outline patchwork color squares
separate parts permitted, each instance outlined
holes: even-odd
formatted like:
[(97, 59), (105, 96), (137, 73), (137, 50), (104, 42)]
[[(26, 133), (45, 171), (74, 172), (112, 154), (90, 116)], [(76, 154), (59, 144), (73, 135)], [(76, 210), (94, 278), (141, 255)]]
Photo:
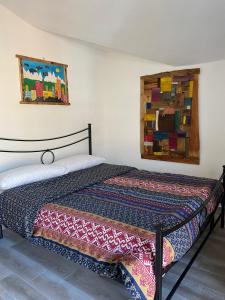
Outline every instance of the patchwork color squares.
[[(191, 70), (183, 70), (179, 71), (175, 71), (146, 76), (142, 77), (143, 85), (142, 96), (147, 102), (142, 102), (149, 108), (141, 119), (143, 122), (143, 131), (152, 130), (154, 137), (153, 143), (146, 144), (141, 135), (142, 142), (144, 145), (144, 156), (142, 152), (142, 157), (149, 159), (156, 157), (163, 160), (182, 162), (199, 163), (199, 149), (198, 126), (198, 121), (193, 119), (198, 118), (196, 106), (197, 100), (197, 88), (198, 82), (196, 78), (195, 71), (189, 72)], [(159, 132), (167, 132), (167, 141), (164, 141), (163, 146), (161, 142), (162, 138)], [(200, 71), (196, 68), (196, 75)], [(185, 133), (180, 137), (180, 132)], [(186, 140), (180, 139), (183, 136)], [(195, 112), (193, 115), (193, 109)]]

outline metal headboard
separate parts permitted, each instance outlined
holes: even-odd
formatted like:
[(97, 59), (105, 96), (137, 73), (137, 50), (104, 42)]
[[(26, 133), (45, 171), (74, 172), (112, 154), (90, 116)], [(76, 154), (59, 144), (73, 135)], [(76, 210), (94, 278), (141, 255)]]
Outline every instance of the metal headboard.
[(1, 138), (0, 136), (0, 140), (18, 142), (40, 142), (56, 140), (63, 139), (69, 137), (74, 136), (80, 133), (87, 131), (88, 135), (83, 138), (60, 146), (49, 148), (30, 150), (1, 150), (0, 148), (0, 152), (5, 153), (42, 153), (41, 157), (41, 161), (43, 165), (44, 163), (43, 158), (46, 153), (51, 153), (52, 155), (52, 163), (54, 162), (55, 158), (54, 152), (53, 151), (68, 147), (88, 139), (89, 153), (91, 156), (92, 152), (92, 125), (89, 123), (87, 128), (85, 128), (76, 132), (71, 133), (66, 135), (52, 138), (40, 139), (23, 139), (5, 138)]

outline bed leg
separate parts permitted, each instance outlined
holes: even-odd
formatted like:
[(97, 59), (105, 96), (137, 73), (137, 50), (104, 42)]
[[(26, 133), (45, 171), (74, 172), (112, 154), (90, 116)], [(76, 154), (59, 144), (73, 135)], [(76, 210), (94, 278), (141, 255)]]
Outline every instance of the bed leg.
[(213, 231), (214, 227), (215, 217), (213, 214), (212, 219), (210, 223), (210, 231)]
[(163, 240), (162, 225), (158, 225), (154, 228), (156, 228), (156, 249), (155, 268), (155, 273), (156, 287), (156, 291), (154, 300), (162, 300), (162, 284), (163, 266)]
[(89, 122), (88, 127), (88, 133), (89, 147), (89, 155), (92, 155), (92, 126)]
[[(224, 221), (225, 205), (225, 178), (223, 178), (223, 184), (224, 192), (221, 202), (221, 228), (224, 228)], [(225, 177), (225, 164), (223, 167), (223, 174)]]
[(2, 225), (0, 225), (0, 239), (3, 239), (3, 234)]
[(224, 228), (224, 221), (225, 207), (225, 201), (223, 197), (221, 212), (221, 228)]

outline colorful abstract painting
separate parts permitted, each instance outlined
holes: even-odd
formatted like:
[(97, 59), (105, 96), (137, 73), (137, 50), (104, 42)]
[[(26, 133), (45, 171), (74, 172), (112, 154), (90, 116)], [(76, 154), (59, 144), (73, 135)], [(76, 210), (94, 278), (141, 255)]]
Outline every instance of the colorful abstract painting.
[(144, 76), (141, 77), (141, 157), (147, 159), (152, 159), (177, 162), (186, 163), (199, 164), (200, 159), (199, 144), (198, 105), (198, 78), (200, 71), (199, 69), (190, 69), (186, 70), (180, 70)]
[(22, 56), (17, 55), (19, 62), (21, 82), (21, 94), (22, 98), (20, 103), (31, 104), (50, 104), (69, 105), (68, 91), (67, 72), (67, 65), (62, 64), (28, 57)]

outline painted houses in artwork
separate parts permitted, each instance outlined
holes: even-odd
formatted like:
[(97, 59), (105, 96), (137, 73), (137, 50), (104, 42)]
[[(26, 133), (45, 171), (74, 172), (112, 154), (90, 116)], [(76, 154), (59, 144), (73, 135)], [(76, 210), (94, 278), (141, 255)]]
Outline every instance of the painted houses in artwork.
[(37, 92), (35, 93), (37, 98), (42, 98), (43, 96), (44, 89), (43, 87), (43, 83), (39, 81), (36, 81), (35, 84), (35, 90), (31, 90)]
[(58, 77), (56, 80), (55, 87), (55, 95), (59, 100), (61, 97), (61, 81)]
[(21, 61), (21, 68), (22, 88), (23, 92), (22, 99), (21, 103), (34, 103), (57, 104), (69, 104), (68, 95), (67, 79), (66, 76), (65, 65), (59, 65), (55, 63), (51, 63), (40, 60), (30, 59), (26, 57), (22, 57), (18, 56)]

